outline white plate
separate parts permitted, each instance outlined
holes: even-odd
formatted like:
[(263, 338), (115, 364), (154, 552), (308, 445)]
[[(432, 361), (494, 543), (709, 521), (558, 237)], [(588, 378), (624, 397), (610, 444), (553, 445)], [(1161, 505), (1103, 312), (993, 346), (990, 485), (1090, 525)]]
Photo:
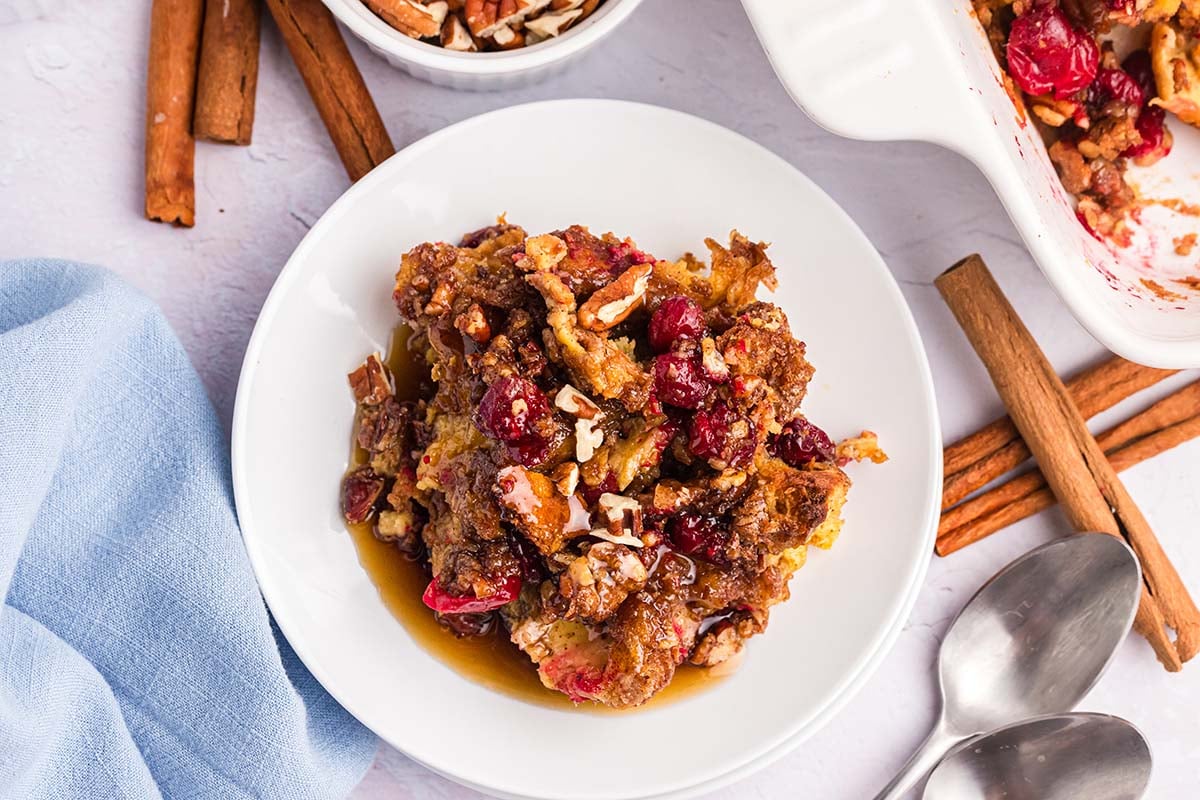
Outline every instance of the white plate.
[[(1065, 193), (1035, 126), (1020, 119), (1000, 79), (999, 67), (968, 0), (921, 0), (915, 3), (880, 0), (851, 0), (831, 11), (826, 0), (742, 0), (777, 73), (798, 104), (819, 124), (841, 135), (868, 140), (918, 140), (943, 145), (973, 161), (989, 179), (1034, 259), (1075, 317), (1100, 342), (1119, 355), (1144, 364), (1166, 368), (1200, 367), (1200, 293), (1176, 281), (1197, 275), (1196, 257), (1175, 255), (1172, 238), (1198, 230), (1197, 219), (1152, 206), (1144, 215), (1131, 247), (1120, 248), (1098, 242), (1077, 222), (1072, 198)], [(1200, 133), (1170, 116), (1167, 123), (1175, 138), (1174, 152), (1150, 169), (1132, 169), (1128, 177), (1147, 197), (1200, 203)]]
[[(730, 131), (677, 112), (618, 101), (576, 100), (531, 104), (488, 114), (442, 130), (400, 152), (350, 189), (316, 224), (288, 262), (264, 306), (243, 366), (233, 427), (233, 470), (239, 517), (260, 585), (280, 628), (313, 674), (344, 706), (389, 743), (448, 777), (502, 796), (564, 799), (680, 797), (715, 787), (789, 751), (841, 706), (866, 678), (903, 625), (932, 550), (941, 480), (940, 438), (930, 374), (913, 320), (894, 281), (864, 235), (824, 193), (780, 158)], [(486, 224), (501, 210), (534, 233), (580, 223), (634, 237), (640, 246), (663, 257), (703, 250), (702, 239), (737, 229), (770, 242), (782, 286), (773, 299), (784, 307), (817, 369), (804, 410), (836, 437), (874, 429), (892, 458), (886, 465), (857, 465), (842, 537), (831, 552), (816, 552), (792, 582), (792, 600), (774, 610), (770, 632), (754, 640), (741, 671), (707, 692), (629, 714), (599, 715), (532, 705), (473, 684), (417, 646), (378, 598), (339, 519), (337, 489), (344, 470), (353, 403), (343, 376), (370, 351), (383, 348), (396, 318), (389, 294), (400, 254), (420, 241), (446, 239)]]

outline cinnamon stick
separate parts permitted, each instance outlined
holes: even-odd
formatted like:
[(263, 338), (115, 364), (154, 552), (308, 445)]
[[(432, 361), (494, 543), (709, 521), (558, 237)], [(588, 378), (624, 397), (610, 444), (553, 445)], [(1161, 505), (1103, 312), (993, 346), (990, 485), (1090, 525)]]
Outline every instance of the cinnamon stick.
[(266, 0), (269, 9), (297, 66), (351, 180), (356, 181), (396, 151), (362, 77), (338, 29), (332, 14), (320, 0)]
[[(1013, 497), (990, 512), (976, 517), (969, 522), (939, 533), (935, 549), (939, 555), (946, 556), (1032, 515), (1055, 505), (1056, 500), (1053, 494), (1046, 486), (1040, 472), (1028, 474), (1011, 482)], [(1116, 451), (1109, 455), (1109, 462), (1116, 471), (1120, 472), (1192, 439), (1200, 437), (1200, 415), (1168, 427)], [(1034, 476), (1040, 480), (1030, 480)]]
[[(1200, 434), (1200, 380), (1166, 397), (1135, 416), (1097, 436), (1097, 441), (1114, 469), (1119, 472), (1176, 446)], [(1045, 490), (1046, 480), (1038, 469), (1008, 481), (981, 495), (945, 511), (941, 517), (936, 547), (938, 555), (947, 555), (1054, 504), (1053, 494)]]
[[(982, 486), (1018, 466), (1030, 457), (1030, 453), (1009, 417), (1003, 417), (944, 449), (944, 477), (942, 508), (946, 510)], [(1068, 391), (1083, 417), (1090, 418), (1176, 372), (1142, 366), (1118, 357), (1114, 357), (1085, 371), (1067, 382)]]
[[(1063, 384), (999, 288), (981, 258), (974, 254), (951, 268), (934, 282), (984, 363), (1018, 430), (1038, 461), (1050, 487), (1077, 531), (1099, 531), (1126, 538), (1141, 562), (1144, 586), (1134, 628), (1147, 639), (1168, 671), (1177, 671), (1200, 649), (1200, 613), (1146, 521), (1087, 428), (1086, 423)], [(1167, 628), (1175, 630), (1176, 639), (1172, 642)]]
[(194, 140), (192, 134), (192, 119), (199, 45), (204, 0), (153, 0), (151, 8), (150, 41), (148, 60), (145, 153), (145, 214), (148, 219), (190, 227), (194, 225), (195, 207), (194, 174)]
[(254, 118), (259, 54), (261, 8), (258, 0), (208, 0), (204, 18), (193, 129), (196, 138), (242, 145), (250, 145)]

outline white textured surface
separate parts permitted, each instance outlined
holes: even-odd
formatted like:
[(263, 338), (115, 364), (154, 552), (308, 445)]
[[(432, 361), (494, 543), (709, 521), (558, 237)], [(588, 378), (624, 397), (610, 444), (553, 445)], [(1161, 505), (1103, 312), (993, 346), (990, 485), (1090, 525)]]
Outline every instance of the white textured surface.
[[(97, 4), (80, 0), (0, 0), (0, 256), (53, 255), (101, 263), (125, 275), (162, 304), (200, 371), (223, 420), (229, 420), (241, 358), (254, 318), (279, 268), (307, 228), (346, 186), (346, 177), (277, 35), (266, 26), (254, 145), (245, 149), (200, 144), (197, 156), (198, 227), (188, 232), (141, 219), (142, 119), (148, 4), (126, 0)], [(632, 99), (675, 107), (727, 125), (774, 149), (817, 181), (857, 219), (900, 279), (929, 348), (948, 440), (973, 428), (1000, 410), (995, 391), (929, 282), (944, 268), (970, 251), (981, 251), (1053, 362), (1066, 372), (1096, 359), (1103, 352), (1072, 320), (1029, 259), (984, 178), (962, 159), (929, 146), (856, 143), (837, 139), (816, 128), (792, 105), (771, 72), (738, 5), (730, 0), (653, 0), (563, 76), (530, 90), (498, 94), (460, 94), (426, 85), (399, 74), (356, 42), (351, 44), (397, 145), (484, 110), (547, 97), (596, 96)], [(859, 800), (881, 786), (925, 733), (933, 714), (932, 658), (947, 621), (983, 580), (1008, 560), (1063, 528), (1062, 516), (1053, 510), (934, 565), (912, 618), (898, 645), (863, 692), (822, 733), (779, 762), (712, 798), (808, 797)], [(1174, 676), (1160, 670), (1146, 644), (1132, 637), (1084, 708), (1123, 715), (1139, 725), (1151, 741), (1157, 763), (1150, 798), (1190, 798), (1200, 783), (1200, 662)], [(1200, 500), (1193, 487), (1200, 464), (1200, 444), (1192, 443), (1127, 473), (1127, 482), (1186, 580), (1200, 595), (1200, 543), (1194, 535)], [(451, 800), (479, 797), (439, 778), (394, 752), (383, 752), (355, 798), (366, 800), (399, 797)], [(529, 155), (497, 154), (480, 143), (480, 180), (487, 180), (489, 159)], [(847, 309), (847, 335), (869, 334), (870, 320), (855, 320)], [(1123, 405), (1126, 414), (1149, 398)], [(489, 734), (464, 726), (464, 736)]]

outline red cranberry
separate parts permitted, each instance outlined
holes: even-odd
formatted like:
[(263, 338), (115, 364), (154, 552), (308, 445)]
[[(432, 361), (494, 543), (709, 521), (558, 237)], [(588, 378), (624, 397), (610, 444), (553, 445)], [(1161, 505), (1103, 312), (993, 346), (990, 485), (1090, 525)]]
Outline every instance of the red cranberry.
[(654, 446), (656, 455), (660, 456), (668, 447), (680, 428), (680, 424), (676, 419), (668, 418), (659, 426), (654, 431)]
[(815, 461), (831, 462), (834, 458), (835, 450), (833, 442), (825, 432), (815, 425), (803, 418), (796, 418), (784, 426), (782, 431), (771, 439), (769, 446), (773, 453), (791, 466), (799, 467)]
[(711, 390), (712, 385), (698, 358), (678, 353), (670, 353), (656, 356), (654, 367), (654, 393), (661, 402), (681, 408), (692, 409), (698, 408)]
[(551, 418), (551, 411), (545, 395), (531, 380), (514, 376), (507, 376), (494, 381), (487, 389), (476, 412), (476, 424), (483, 433), (506, 444), (522, 464), (529, 466), (538, 464), (547, 456), (550, 444), (544, 432)]
[(1142, 92), (1143, 100), (1147, 101), (1157, 95), (1157, 86), (1153, 71), (1150, 53), (1146, 50), (1138, 50), (1129, 55), (1122, 64), (1122, 69), (1132, 77), (1138, 84)]
[(599, 485), (593, 486), (584, 483), (580, 490), (586, 502), (590, 505), (595, 505), (598, 501), (600, 496), (605, 493), (618, 493), (619, 489), (615, 474), (609, 471)]
[(1094, 109), (1099, 109), (1114, 101), (1121, 103), (1133, 109), (1140, 109), (1144, 101), (1144, 92), (1136, 79), (1122, 69), (1101, 69), (1088, 90), (1088, 105)]
[(383, 492), (385, 483), (384, 478), (376, 473), (369, 467), (362, 467), (347, 475), (343, 481), (342, 492), (342, 509), (346, 521), (353, 524), (366, 521), (374, 512), (376, 503)]
[(441, 614), (478, 614), (496, 609), (514, 600), (520, 592), (522, 582), (520, 577), (512, 576), (501, 584), (495, 593), (483, 598), (479, 598), (473, 595), (460, 596), (451, 594), (441, 586), (436, 577), (430, 583), (422, 596), (423, 604)]
[(684, 554), (702, 559), (711, 563), (720, 564), (726, 563), (725, 547), (728, 535), (719, 518), (700, 514), (692, 511), (682, 511), (675, 515), (668, 524), (668, 534), (675, 549)]
[(1103, 242), (1104, 240), (1102, 236), (1094, 229), (1083, 212), (1076, 210), (1076, 216), (1079, 222), (1092, 237), (1099, 241)]
[(529, 379), (513, 376), (506, 376), (495, 381), (490, 385), (481, 399), (477, 413), (477, 423), (480, 430), (490, 437), (506, 442), (514, 442), (535, 433), (534, 426), (538, 419), (550, 415), (549, 406), (544, 394)]
[(722, 459), (731, 467), (739, 467), (749, 462), (756, 448), (756, 432), (753, 421), (744, 419), (744, 435), (731, 437), (731, 432), (738, 421), (742, 419), (736, 411), (723, 402), (718, 402), (710, 409), (698, 409), (689, 422), (689, 448), (693, 454), (702, 459)]
[(1016, 83), (1026, 92), (1033, 95), (1041, 95), (1053, 91), (1056, 97), (1064, 98), (1088, 86), (1096, 76), (1099, 58), (1099, 50), (1094, 40), (1085, 32), (1076, 28), (1057, 5), (1043, 4), (1034, 7), (1013, 21), (1006, 50), (1009, 70)]
[(648, 416), (655, 416), (662, 415), (664, 411), (660, 402), (652, 389), (651, 390), (648, 395), (645, 412)]
[(1125, 150), (1121, 155), (1134, 160), (1140, 166), (1148, 166), (1166, 155), (1170, 152), (1172, 144), (1165, 126), (1165, 113), (1160, 106), (1145, 106), (1134, 123), (1143, 141)]
[(650, 346), (657, 354), (669, 351), (674, 343), (681, 338), (702, 338), (706, 329), (703, 312), (699, 305), (689, 297), (682, 295), (677, 295), (668, 298), (661, 303), (652, 316), (649, 324), (648, 335)]
[(520, 567), (522, 577), (525, 582), (539, 582), (545, 577), (544, 572), (536, 551), (526, 540), (516, 536), (510, 536), (510, 547)]

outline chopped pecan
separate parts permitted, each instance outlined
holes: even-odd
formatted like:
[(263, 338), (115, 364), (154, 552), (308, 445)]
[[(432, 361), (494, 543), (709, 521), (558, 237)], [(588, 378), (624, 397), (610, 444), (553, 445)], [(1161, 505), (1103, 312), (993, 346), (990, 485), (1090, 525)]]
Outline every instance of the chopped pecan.
[(640, 503), (634, 499), (611, 493), (603, 493), (597, 502), (606, 527), (592, 530), (590, 535), (612, 543), (625, 545), (636, 548), (642, 548), (644, 544), (640, 537), (643, 530), (643, 521)]
[(704, 337), (701, 341), (701, 362), (704, 369), (711, 380), (716, 383), (724, 383), (730, 378), (730, 371), (721, 354), (716, 347), (715, 341), (710, 337)]
[(440, 1), (424, 4), (411, 0), (364, 0), (369, 8), (394, 28), (413, 38), (427, 38), (438, 36), (448, 12), (448, 3)]
[(500, 30), (509, 27), (549, 5), (550, 0), (465, 0), (464, 10), (466, 23), (473, 35), (482, 38), (492, 37)]
[(559, 35), (572, 25), (574, 21), (583, 15), (583, 11), (579, 9), (574, 10), (543, 14), (536, 18), (528, 20), (526, 24), (526, 30), (545, 38), (551, 38)]
[(836, 445), (836, 457), (839, 465), (854, 461), (869, 460), (873, 463), (883, 463), (887, 461), (888, 457), (879, 444), (877, 434), (871, 431), (862, 431), (858, 436), (845, 439)]
[(455, 328), (479, 344), (486, 344), (492, 336), (491, 328), (483, 309), (478, 303), (471, 303), (465, 311), (455, 317)]
[(653, 265), (648, 263), (632, 265), (615, 280), (595, 291), (578, 310), (579, 326), (594, 332), (606, 331), (623, 321), (642, 303)]
[[(451, 14), (446, 19), (441, 30), (440, 41), (445, 49), (461, 52), (469, 52), (477, 49), (474, 41), (466, 27), (457, 15)], [(465, 244), (462, 246), (470, 246)]]
[(515, 29), (508, 25), (499, 27), (488, 40), (496, 50), (512, 50), (524, 47), (526, 43), (526, 39), (524, 31)]
[(536, 271), (545, 271), (551, 269), (564, 259), (568, 253), (567, 244), (561, 239), (551, 233), (527, 238), (525, 244), (527, 258)]
[(378, 352), (369, 356), (360, 366), (350, 373), (348, 377), (355, 400), (365, 405), (377, 405), (383, 402), (394, 394), (391, 376), (389, 372), (382, 362)]
[(556, 486), (565, 497), (571, 497), (575, 492), (579, 482), (580, 474), (580, 470), (578, 464), (571, 462), (566, 462), (556, 467), (551, 476)]
[(640, 559), (625, 546), (608, 542), (601, 542), (591, 546), (586, 553), (575, 559), (559, 579), (558, 590), (568, 604), (565, 618), (570, 619), (580, 618), (595, 622), (602, 621), (612, 616), (628, 595), (645, 585), (648, 574)]
[(575, 429), (576, 445), (576, 459), (580, 464), (587, 463), (594, 455), (596, 451), (604, 443), (604, 431), (597, 426), (605, 416), (597, 405), (568, 383), (556, 394), (554, 402), (557, 407), (576, 417)]
[(554, 404), (560, 409), (579, 418), (591, 420), (601, 418), (603, 414), (599, 407), (585, 395), (573, 386), (567, 384), (562, 387), (555, 397)]
[(724, 662), (736, 655), (743, 649), (745, 640), (765, 630), (767, 623), (767, 612), (735, 611), (727, 617), (714, 623), (701, 634), (689, 658), (690, 663), (698, 666), (711, 667)]
[(546, 321), (549, 328), (544, 333), (547, 354), (553, 360), (564, 365), (575, 383), (602, 397), (620, 400), (628, 411), (640, 410), (647, 402), (650, 378), (631, 357), (606, 338), (576, 325), (575, 296), (559, 277), (547, 270), (529, 274), (528, 280), (543, 296), (548, 309)]

